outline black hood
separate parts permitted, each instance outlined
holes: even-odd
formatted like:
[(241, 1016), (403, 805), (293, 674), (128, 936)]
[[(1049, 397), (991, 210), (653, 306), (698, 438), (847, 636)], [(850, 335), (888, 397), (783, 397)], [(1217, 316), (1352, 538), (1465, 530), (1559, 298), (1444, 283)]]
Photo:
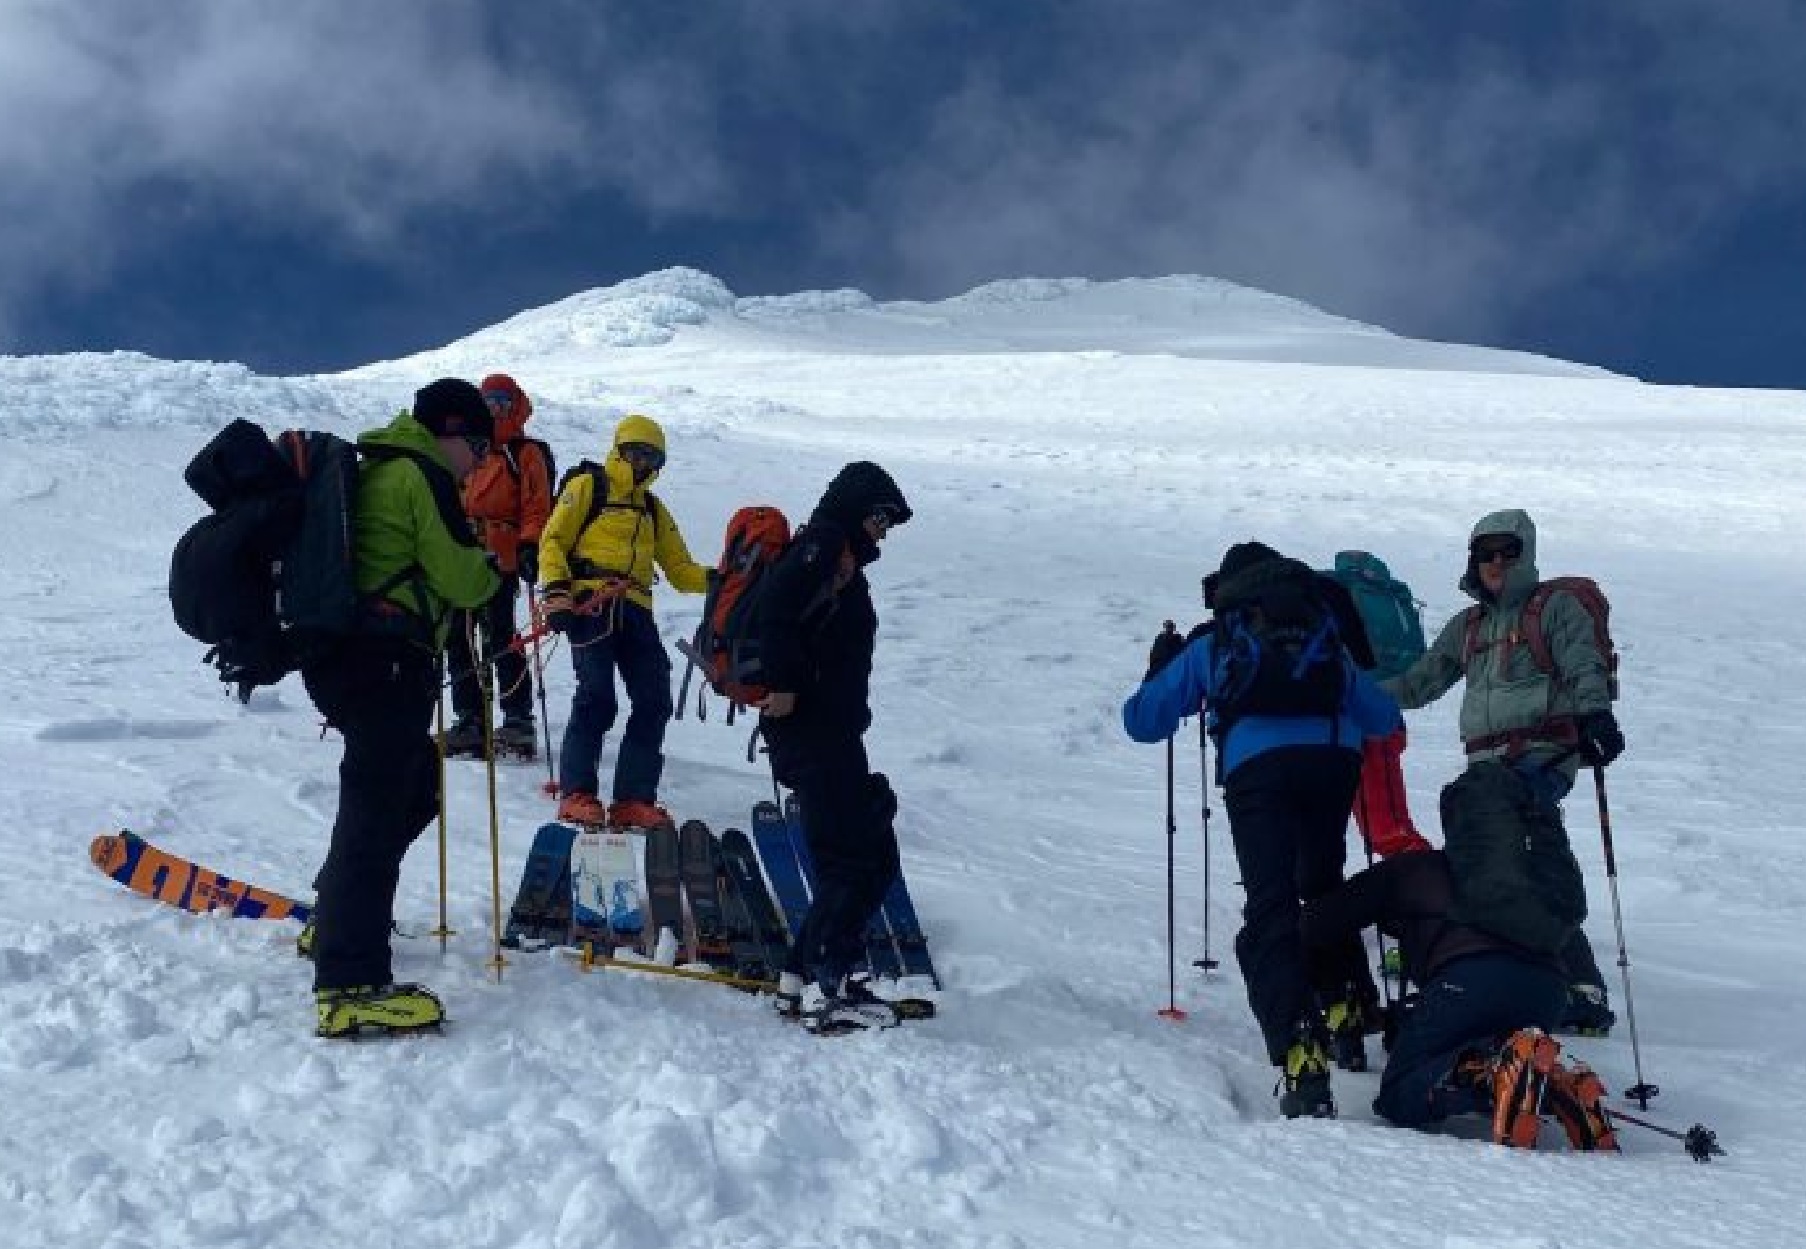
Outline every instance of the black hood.
[(865, 531), (863, 522), (881, 507), (890, 508), (892, 527), (906, 523), (913, 515), (901, 491), (889, 474), (876, 463), (863, 461), (847, 464), (831, 481), (814, 510), (813, 519), (829, 522), (847, 536), (861, 565), (878, 558), (877, 545)]
[(848, 464), (832, 480), (815, 509), (816, 514), (833, 520), (846, 529), (860, 528), (880, 505), (888, 505), (893, 511), (892, 526), (906, 523), (913, 514), (896, 483), (886, 471), (875, 463), (862, 461)]

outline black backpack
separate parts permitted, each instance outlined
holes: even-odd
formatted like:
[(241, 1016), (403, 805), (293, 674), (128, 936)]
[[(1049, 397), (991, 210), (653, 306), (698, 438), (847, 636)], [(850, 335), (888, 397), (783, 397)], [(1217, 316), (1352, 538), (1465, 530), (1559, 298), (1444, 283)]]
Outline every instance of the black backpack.
[[(333, 640), (357, 630), (365, 603), (394, 589), (417, 573), (411, 566), (368, 595), (360, 594), (355, 581), (353, 521), (360, 455), (407, 455), (398, 449), (359, 447), (327, 432), (286, 431), (273, 441), (258, 425), (238, 418), (200, 450), (184, 471), (184, 480), (214, 510), (185, 532), (172, 553), (168, 587), (175, 622), (186, 634), (212, 647), (205, 657), (244, 702), (256, 686), (276, 683)], [(462, 539), (470, 538), (458, 512)]]
[[(586, 458), (559, 477), (553, 497), (555, 504), (572, 481), (582, 475), (589, 475), (593, 480), (591, 500), (585, 516), (572, 540), (572, 548), (605, 509), (643, 511), (651, 520), (656, 538), (658, 520), (657, 502), (652, 493), (647, 491), (643, 508), (629, 503), (611, 502), (609, 496), (609, 484), (604, 465)], [(549, 467), (551, 463), (549, 448), (545, 448)]]
[(1449, 918), (1539, 954), (1557, 955), (1588, 915), (1583, 880), (1559, 813), (1541, 811), (1522, 780), (1505, 762), (1487, 761), (1473, 765), (1441, 791), (1440, 810), (1447, 858), (1454, 888)]
[(1338, 716), (1345, 702), (1347, 682), (1343, 646), (1335, 612), (1327, 600), (1315, 573), (1297, 561), (1275, 559), (1217, 587), (1213, 628), (1214, 659), (1207, 699), (1214, 732), (1220, 737), (1234, 722), (1246, 716)]

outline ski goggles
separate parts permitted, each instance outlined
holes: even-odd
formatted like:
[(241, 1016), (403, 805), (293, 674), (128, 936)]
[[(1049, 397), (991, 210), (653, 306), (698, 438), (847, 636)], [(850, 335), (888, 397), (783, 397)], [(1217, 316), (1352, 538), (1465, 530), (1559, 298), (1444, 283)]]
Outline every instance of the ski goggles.
[(656, 472), (664, 466), (666, 459), (665, 451), (646, 443), (631, 442), (620, 444), (617, 449), (622, 458), (635, 465), (642, 465)]
[(483, 393), (483, 399), (490, 408), (504, 410), (511, 408), (515, 400), (514, 392), (497, 390)]
[(869, 514), (870, 519), (878, 525), (881, 531), (886, 531), (898, 523), (902, 514), (901, 510), (891, 503), (879, 503), (872, 508)]
[(1482, 565), (1501, 559), (1507, 563), (1517, 561), (1523, 554), (1523, 543), (1521, 539), (1512, 535), (1488, 535), (1477, 539), (1469, 546), (1476, 565)]

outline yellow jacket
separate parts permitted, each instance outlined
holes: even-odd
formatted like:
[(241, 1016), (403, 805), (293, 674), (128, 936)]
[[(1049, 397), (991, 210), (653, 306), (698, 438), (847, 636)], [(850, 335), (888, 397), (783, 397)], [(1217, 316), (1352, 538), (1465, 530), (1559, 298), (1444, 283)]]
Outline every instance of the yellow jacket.
[(624, 443), (647, 443), (664, 450), (665, 438), (658, 424), (645, 416), (629, 415), (620, 422), (602, 468), (607, 483), (606, 502), (588, 525), (597, 482), (591, 473), (576, 473), (561, 492), (540, 537), (540, 578), (549, 593), (564, 582), (575, 597), (596, 589), (607, 580), (624, 577), (630, 584), (625, 596), (650, 609), (657, 565), (678, 592), (706, 593), (709, 570), (694, 561), (669, 510), (648, 491), (659, 474), (655, 472), (643, 483), (634, 483), (632, 469), (617, 450)]

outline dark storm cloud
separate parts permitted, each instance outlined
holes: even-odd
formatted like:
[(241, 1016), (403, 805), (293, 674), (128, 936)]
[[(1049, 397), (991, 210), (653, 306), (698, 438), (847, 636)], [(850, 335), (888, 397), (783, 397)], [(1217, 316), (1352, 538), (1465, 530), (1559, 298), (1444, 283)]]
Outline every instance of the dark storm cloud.
[(321, 2), (313, 3), (108, 0), (84, 4), (28, 3), (0, 9), (0, 208), (0, 305), (14, 303), (37, 282), (101, 281), (118, 258), (158, 242), (143, 205), (191, 217), (212, 215), (312, 234), (324, 248), (389, 247), (410, 222), (454, 204), (516, 209), (523, 199), (604, 185), (651, 212), (694, 211), (718, 194), (723, 168), (708, 147), (713, 115), (688, 69), (648, 55), (613, 64), (608, 75), (575, 81), (500, 63), (483, 5), (466, 0), (405, 3)]
[[(253, 235), (261, 262), (302, 266), (331, 253), (392, 274), (391, 316), (479, 255), (558, 293), (669, 263), (700, 263), (750, 292), (850, 283), (882, 295), (939, 296), (997, 276), (1206, 272), (1260, 285), (1416, 332), (1471, 336), (1610, 275), (1658, 271), (1729, 229), (1753, 206), (1806, 185), (1806, 76), (1798, 73), (1806, 11), (1792, 0), (1468, 3), (1198, 0), (704, 0), (678, 5), (585, 0), (388, 2), (16, 1), (0, 17), (0, 324), (45, 292), (93, 291), (146, 255), (221, 232)], [(199, 334), (232, 311), (188, 295), (173, 301)], [(516, 311), (470, 303), (470, 316)]]
[(1491, 30), (1480, 27), (1489, 6), (1455, 6), (1429, 30), (1412, 14), (1379, 6), (1293, 4), (1244, 21), (1191, 25), (1160, 5), (1078, 16), (1065, 45), (1092, 51), (1050, 64), (1039, 82), (1006, 65), (979, 66), (941, 103), (918, 154), (888, 169), (869, 203), (877, 218), (839, 220), (834, 239), (850, 256), (882, 238), (901, 273), (946, 289), (1005, 274), (1207, 271), (1303, 296), (1377, 320), (1432, 324), (1456, 314), (1470, 333), (1602, 271), (1657, 267), (1777, 188), (1801, 186), (1806, 169), (1806, 77), (1797, 72), (1806, 29), (1799, 7), (1772, 2), (1732, 8), (1675, 0), (1545, 29), (1527, 8)]

